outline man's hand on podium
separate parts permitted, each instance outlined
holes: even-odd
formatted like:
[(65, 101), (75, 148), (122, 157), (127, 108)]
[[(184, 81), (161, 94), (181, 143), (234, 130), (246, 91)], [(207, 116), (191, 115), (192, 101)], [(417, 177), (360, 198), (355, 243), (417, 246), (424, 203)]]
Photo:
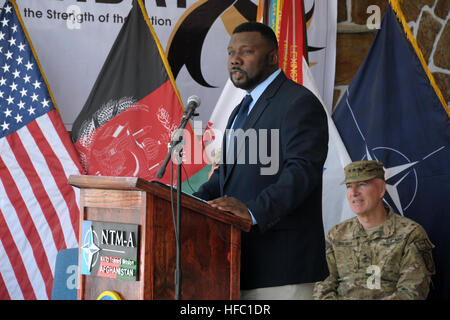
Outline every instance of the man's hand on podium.
[(247, 207), (244, 203), (237, 199), (233, 197), (229, 197), (225, 196), (207, 202), (211, 205), (211, 206), (220, 210), (232, 212), (235, 215), (247, 220), (252, 221), (252, 219)]

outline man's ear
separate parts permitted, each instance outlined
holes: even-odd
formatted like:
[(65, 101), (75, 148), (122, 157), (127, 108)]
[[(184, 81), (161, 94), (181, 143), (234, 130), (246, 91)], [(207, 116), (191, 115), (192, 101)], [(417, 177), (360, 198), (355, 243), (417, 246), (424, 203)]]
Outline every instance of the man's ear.
[(378, 181), (379, 188), (380, 192), (380, 199), (382, 199), (383, 198), (386, 191), (386, 183), (385, 181), (381, 179), (377, 179)]
[(276, 66), (277, 69), (279, 65), (278, 49), (274, 49), (270, 52), (270, 56), (269, 57), (271, 65)]

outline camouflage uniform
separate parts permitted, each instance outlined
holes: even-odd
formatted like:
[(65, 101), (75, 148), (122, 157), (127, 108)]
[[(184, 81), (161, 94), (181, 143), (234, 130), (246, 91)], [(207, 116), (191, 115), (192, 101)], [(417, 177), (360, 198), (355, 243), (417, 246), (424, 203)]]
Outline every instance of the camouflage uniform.
[(356, 217), (349, 219), (334, 227), (329, 232), (326, 240), (327, 244), (326, 255), (330, 275), (325, 280), (316, 284), (313, 295), (313, 299), (425, 299), (429, 293), (430, 278), (435, 272), (434, 264), (431, 251), (434, 246), (429, 240), (425, 231), (420, 225), (387, 209), (388, 213), (385, 222), (375, 231), (368, 234), (361, 225)]

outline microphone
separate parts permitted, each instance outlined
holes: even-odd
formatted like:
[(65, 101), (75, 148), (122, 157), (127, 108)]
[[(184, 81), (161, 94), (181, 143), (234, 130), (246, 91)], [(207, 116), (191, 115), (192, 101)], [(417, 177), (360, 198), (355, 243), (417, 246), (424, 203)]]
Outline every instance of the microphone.
[(177, 130), (179, 134), (175, 134), (172, 140), (169, 144), (169, 149), (165, 159), (163, 163), (159, 169), (156, 175), (158, 179), (162, 178), (165, 172), (166, 167), (171, 157), (173, 148), (177, 145), (182, 141), (182, 137), (180, 129), (182, 130), (186, 128), (187, 123), (192, 116), (199, 116), (195, 113), (195, 109), (200, 105), (201, 101), (199, 97), (195, 95), (193, 95), (188, 98), (187, 103), (188, 104), (186, 108), (180, 121), (180, 124)]
[[(198, 108), (201, 102), (200, 98), (198, 96), (194, 95), (193, 95), (188, 98), (187, 103), (188, 104), (183, 114), (182, 120), (188, 120), (193, 116), (199, 115), (194, 113), (196, 108)], [(180, 123), (180, 127), (181, 127), (183, 123), (183, 121), (181, 125)]]

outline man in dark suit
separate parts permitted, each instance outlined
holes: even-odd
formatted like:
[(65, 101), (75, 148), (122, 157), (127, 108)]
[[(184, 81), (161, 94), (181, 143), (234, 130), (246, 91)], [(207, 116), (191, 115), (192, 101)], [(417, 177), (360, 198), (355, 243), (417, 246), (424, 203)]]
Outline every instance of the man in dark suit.
[[(287, 78), (278, 67), (278, 46), (276, 36), (270, 28), (261, 23), (249, 22), (237, 27), (233, 32), (228, 48), (228, 68), (233, 85), (247, 91), (248, 95), (232, 113), (229, 119), (223, 141), (223, 162), (214, 172), (209, 180), (203, 184), (195, 195), (206, 200), (214, 207), (253, 221), (250, 232), (242, 234), (241, 263), (241, 299), (312, 299), (312, 291), (314, 282), (323, 280), (327, 275), (324, 235), (321, 207), (321, 198), (323, 165), (327, 155), (328, 135), (326, 115), (320, 102), (309, 90)], [(270, 153), (271, 164), (266, 159)]]

